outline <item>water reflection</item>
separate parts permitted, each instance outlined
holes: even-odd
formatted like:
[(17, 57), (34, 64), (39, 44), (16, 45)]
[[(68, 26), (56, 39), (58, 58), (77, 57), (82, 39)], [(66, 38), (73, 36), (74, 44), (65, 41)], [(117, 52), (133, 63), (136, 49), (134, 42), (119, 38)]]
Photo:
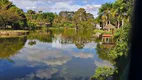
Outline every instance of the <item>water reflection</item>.
[(18, 37), (16, 38), (0, 38), (0, 44), (1, 42), (0, 47), (0, 58), (4, 59), (7, 58), (7, 59), (11, 57), (11, 56), (15, 56), (13, 55), (17, 54), (18, 51), (23, 48), (25, 43), (27, 39), (26, 37)]
[(127, 77), (125, 76), (128, 76), (129, 65), (130, 59), (130, 55), (126, 56), (127, 55), (119, 56), (116, 58), (115, 55), (117, 53), (111, 53), (110, 50), (115, 46), (114, 43), (112, 43), (111, 39), (108, 43), (106, 40), (106, 42), (98, 43), (96, 48), (97, 52), (95, 52), (99, 55), (97, 56), (102, 59), (110, 62), (109, 65), (107, 61), (107, 65), (103, 65), (103, 64), (96, 61), (95, 62), (98, 66), (98, 68), (97, 68), (94, 76), (92, 77), (95, 77), (91, 79), (94, 80), (127, 80)]
[(36, 41), (32, 40), (27, 43), (32, 46), (36, 44)]
[[(96, 50), (97, 50), (99, 44), (97, 43), (96, 38), (97, 37), (93, 36), (93, 31), (76, 31), (72, 29), (70, 30), (58, 30), (54, 29), (56, 30), (50, 30), (42, 31), (44, 30), (35, 31), (31, 32), (27, 37), (21, 38), (17, 38), (11, 39), (13, 38), (7, 39), (2, 39), (5, 43), (0, 44), (4, 46), (5, 45), (10, 44), (12, 48), (7, 47), (4, 54), (3, 59), (0, 59), (0, 65), (1, 63), (0, 70), (0, 80), (89, 80), (90, 78), (94, 73), (96, 68), (100, 66), (100, 65), (107, 66), (112, 66), (110, 62), (101, 59), (100, 54), (96, 54)], [(10, 63), (6, 60), (4, 58), (10, 57), (10, 59), (15, 62), (14, 63)], [(10, 50), (14, 50), (12, 49), (16, 50), (11, 53)], [(4, 47), (0, 52), (3, 52)], [(10, 54), (11, 56), (7, 55)], [(0, 56), (2, 56), (1, 53)]]

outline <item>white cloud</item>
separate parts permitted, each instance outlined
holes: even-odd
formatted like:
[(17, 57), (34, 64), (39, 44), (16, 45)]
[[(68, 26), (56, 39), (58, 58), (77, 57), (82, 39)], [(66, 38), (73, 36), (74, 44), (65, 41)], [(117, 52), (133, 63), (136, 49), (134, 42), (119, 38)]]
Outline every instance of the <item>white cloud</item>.
[(24, 9), (29, 8), (27, 9), (32, 9), (37, 7), (36, 3), (37, 5), (37, 1), (24, 0), (9, 0), (12, 2), (18, 7)]
[[(85, 8), (87, 12), (89, 12), (93, 14), (95, 18), (97, 16), (98, 8), (102, 5), (91, 4), (81, 5), (77, 4), (73, 4), (74, 1), (77, 1), (75, 0), (9, 0), (11, 1), (17, 6), (20, 8), (25, 9), (23, 10), (28, 10), (30, 9), (38, 11), (41, 10), (50, 12), (54, 12), (59, 13), (61, 11), (76, 11), (80, 8)], [(88, 1), (84, 0), (83, 2), (87, 2)]]

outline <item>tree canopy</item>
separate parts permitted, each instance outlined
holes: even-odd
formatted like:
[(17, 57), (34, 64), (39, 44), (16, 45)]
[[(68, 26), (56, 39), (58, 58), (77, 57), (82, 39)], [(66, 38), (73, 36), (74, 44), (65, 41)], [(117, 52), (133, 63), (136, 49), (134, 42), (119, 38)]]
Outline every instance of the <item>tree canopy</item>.
[(1, 0), (0, 3), (0, 26), (4, 29), (6, 29), (8, 25), (12, 26), (13, 29), (21, 29), (25, 27), (26, 25), (27, 27), (26, 22), (26, 18), (22, 9), (17, 8), (16, 6), (12, 4), (13, 3), (7, 0)]

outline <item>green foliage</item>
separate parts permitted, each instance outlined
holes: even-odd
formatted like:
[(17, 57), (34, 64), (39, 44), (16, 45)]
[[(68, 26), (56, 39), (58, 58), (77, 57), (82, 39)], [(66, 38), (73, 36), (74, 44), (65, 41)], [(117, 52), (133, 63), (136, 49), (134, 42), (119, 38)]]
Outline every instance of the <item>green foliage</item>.
[(94, 32), (95, 33), (101, 33), (101, 34), (105, 32), (102, 30), (95, 29)]
[(91, 78), (99, 80), (105, 80), (113, 75), (113, 74), (115, 70), (111, 67), (104, 66), (102, 67), (98, 67), (95, 72), (95, 75), (91, 77)]
[(73, 22), (76, 26), (77, 27), (80, 29), (81, 27), (81, 29), (85, 29), (90, 28), (88, 29), (93, 29), (94, 25), (94, 16), (93, 18), (92, 14), (88, 13), (86, 13), (85, 9), (81, 8), (77, 11), (76, 11), (73, 17), (73, 21), (75, 22)]
[(3, 44), (0, 44), (0, 50), (1, 54), (0, 52), (0, 58), (5, 59), (7, 59), (16, 54), (17, 54), (20, 49), (23, 48), (26, 41), (26, 37), (20, 37), (18, 38), (0, 38), (0, 42)]
[(129, 49), (129, 43), (128, 45), (129, 39), (129, 35), (128, 37), (129, 33), (129, 32), (131, 28), (130, 24), (124, 24), (126, 25), (122, 26), (123, 27), (119, 29), (115, 35), (115, 39), (116, 43), (114, 48), (111, 50), (110, 54), (116, 54), (118, 58), (118, 56), (120, 56), (125, 55), (126, 57)]
[[(56, 15), (56, 14), (48, 12), (46, 12), (44, 13), (40, 11), (39, 13), (34, 12), (36, 11), (28, 10), (26, 14), (26, 15), (28, 22), (28, 23), (32, 23), (33, 24), (35, 28), (40, 27), (46, 26), (47, 27), (52, 27), (53, 21)], [(29, 26), (28, 24), (29, 28), (31, 28), (30, 24)]]
[[(41, 31), (33, 31), (28, 35), (28, 39), (32, 40), (37, 39), (42, 42), (52, 42), (52, 37), (53, 35), (49, 32), (43, 31), (39, 30)], [(34, 44), (32, 43), (36, 44), (33, 40), (32, 42), (29, 42), (29, 45), (33, 44), (32, 45)]]
[(27, 43), (31, 46), (35, 45), (36, 43), (36, 41), (30, 41)]
[(107, 31), (95, 29), (94, 31), (95, 35), (96, 33), (105, 34), (112, 34), (112, 33)]
[(36, 29), (36, 26), (33, 22), (32, 24), (29, 20), (28, 25), (29, 29), (34, 30)]
[[(113, 75), (114, 79), (118, 79), (119, 80), (125, 77), (126, 80), (126, 74), (124, 70), (126, 68), (128, 68), (128, 63), (130, 59), (127, 59), (129, 55), (128, 56), (128, 51), (130, 47), (129, 38), (130, 37), (129, 34), (131, 27), (130, 18), (132, 13), (133, 5), (132, 7), (133, 3), (134, 0), (117, 0), (113, 3), (109, 3), (103, 4), (101, 8), (99, 10), (98, 16), (95, 21), (95, 23), (100, 23), (101, 21), (103, 25), (106, 25), (106, 22), (110, 21), (110, 23), (118, 27), (120, 29), (116, 29), (116, 30), (113, 37), (115, 38), (113, 39), (115, 43), (114, 43), (115, 45), (114, 46), (110, 48), (106, 48), (103, 44), (97, 44), (97, 48), (96, 48), (98, 56), (104, 60), (107, 60), (111, 62), (115, 67), (115, 69), (117, 69), (119, 73), (119, 75), (117, 72), (109, 74), (109, 75)], [(98, 80), (106, 80), (107, 78), (106, 76), (102, 76), (102, 75), (106, 74), (106, 73), (108, 69), (104, 70), (102, 69), (104, 68), (98, 68), (96, 71), (95, 75), (93, 77), (97, 79)], [(96, 30), (95, 32), (97, 32)], [(100, 76), (101, 74), (101, 77)]]
[(0, 26), (4, 29), (8, 28), (7, 27), (7, 25), (13, 26), (11, 27), (14, 29), (24, 29), (24, 28), (26, 25), (26, 18), (23, 11), (21, 9), (17, 8), (17, 7), (7, 0), (1, 0), (0, 3)]
[(36, 12), (32, 10), (28, 10), (27, 13), (30, 14), (35, 14)]
[(116, 0), (115, 2), (111, 3), (106, 3), (101, 6), (101, 8), (99, 8), (99, 10), (98, 15), (100, 15), (96, 18), (96, 22), (99, 23), (101, 22), (103, 26), (107, 25), (108, 21), (109, 22), (114, 25), (118, 28), (122, 26), (123, 26), (124, 22), (128, 22), (130, 21), (130, 17), (132, 13), (132, 8), (133, 0), (126, 0), (128, 1), (124, 0)]
[(94, 18), (93, 14), (87, 13), (86, 13), (85, 9), (81, 8), (79, 9), (75, 12), (61, 11), (59, 14), (59, 16), (56, 16), (54, 20), (53, 25), (59, 27), (77, 28), (78, 27), (80, 29), (93, 29), (94, 25)]

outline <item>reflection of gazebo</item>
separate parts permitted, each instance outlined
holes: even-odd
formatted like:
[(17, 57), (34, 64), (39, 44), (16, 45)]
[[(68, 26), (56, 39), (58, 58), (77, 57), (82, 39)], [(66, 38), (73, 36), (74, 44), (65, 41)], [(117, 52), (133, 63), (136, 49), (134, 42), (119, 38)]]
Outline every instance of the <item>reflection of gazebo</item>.
[(105, 44), (104, 42), (103, 46), (107, 48), (110, 48), (114, 46), (115, 45), (111, 43), (109, 44)]
[(103, 27), (104, 30), (108, 31), (112, 31), (112, 34), (113, 32), (115, 28), (116, 27), (111, 24), (107, 24), (109, 25)]

